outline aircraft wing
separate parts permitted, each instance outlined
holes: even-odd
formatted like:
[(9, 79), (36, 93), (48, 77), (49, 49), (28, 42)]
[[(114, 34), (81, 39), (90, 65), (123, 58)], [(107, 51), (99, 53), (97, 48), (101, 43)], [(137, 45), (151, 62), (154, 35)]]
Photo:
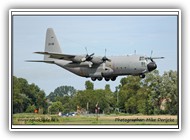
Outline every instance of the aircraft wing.
[[(93, 57), (91, 56), (95, 54), (94, 53), (90, 55), (77, 55), (63, 54), (59, 53), (43, 52), (34, 52), (38, 54), (48, 55), (50, 57), (48, 58), (58, 59), (70, 61), (72, 61), (72, 63), (70, 63), (69, 67), (75, 67), (74, 63), (75, 65), (76, 63), (78, 67), (85, 67), (87, 66), (92, 67), (93, 64), (96, 67), (105, 62), (108, 61), (110, 62), (112, 60), (108, 59), (105, 55), (102, 59), (102, 57)], [(79, 64), (81, 65), (78, 65)]]
[(38, 54), (49, 55), (49, 58), (60, 59), (71, 61), (74, 61), (74, 58), (77, 56), (75, 55), (61, 54), (57, 53), (43, 52), (34, 52)]

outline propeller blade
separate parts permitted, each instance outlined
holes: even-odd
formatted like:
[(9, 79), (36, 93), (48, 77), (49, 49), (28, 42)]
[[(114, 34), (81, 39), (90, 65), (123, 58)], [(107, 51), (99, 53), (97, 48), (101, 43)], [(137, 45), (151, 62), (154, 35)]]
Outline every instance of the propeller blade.
[(86, 47), (85, 48), (87, 56), (88, 55), (88, 51)]
[(91, 55), (88, 56), (91, 57), (95, 54), (93, 52)]
[(147, 59), (164, 59), (166, 57), (144, 57)]
[(152, 49), (151, 51), (151, 56), (149, 57), (152, 57), (153, 51)]
[(105, 61), (103, 64), (103, 68), (105, 71)]
[(152, 59), (164, 59), (166, 57), (152, 57)]
[(151, 62), (154, 62), (152, 58), (153, 50), (151, 50), (150, 58)]
[(87, 55), (86, 57), (86, 61), (91, 61), (93, 57), (91, 57), (95, 54), (93, 52), (91, 55)]
[(88, 61), (92, 60), (93, 57), (91, 57), (95, 54), (93, 53), (89, 55), (88, 52), (87, 48), (85, 47), (86, 52), (86, 56), (80, 60), (83, 61), (81, 62)]
[(106, 57), (107, 48), (106, 50), (105, 48), (105, 54), (103, 58), (102, 56), (102, 60), (103, 62), (107, 61), (111, 62), (111, 60)]
[(154, 59), (162, 59), (166, 57), (152, 57), (153, 51), (154, 50), (151, 50), (151, 54), (150, 57), (147, 57), (145, 58), (151, 60), (151, 62), (154, 62)]

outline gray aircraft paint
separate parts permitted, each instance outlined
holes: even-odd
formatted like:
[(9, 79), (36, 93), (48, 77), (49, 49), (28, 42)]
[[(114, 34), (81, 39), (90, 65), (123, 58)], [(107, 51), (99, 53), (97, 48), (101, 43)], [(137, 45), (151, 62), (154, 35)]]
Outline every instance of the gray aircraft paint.
[(161, 59), (164, 57), (147, 57), (142, 55), (138, 55), (134, 54), (135, 55), (114, 56), (107, 58), (105, 55), (104, 57), (98, 56), (94, 56), (94, 53), (90, 55), (86, 54), (87, 55), (77, 55), (63, 54), (60, 47), (59, 43), (54, 32), (52, 28), (48, 28), (46, 34), (45, 48), (44, 52), (36, 52), (36, 53), (45, 55), (44, 56), (44, 60), (36, 61), (37, 60), (31, 61), (28, 62), (43, 62), (57, 65), (79, 76), (86, 77), (91, 77), (92, 80), (102, 80), (103, 77), (107, 81), (111, 80), (110, 79), (114, 81), (115, 80), (117, 76), (124, 75), (138, 75), (143, 78), (145, 77), (145, 73), (149, 72), (157, 68), (157, 66), (153, 59)]

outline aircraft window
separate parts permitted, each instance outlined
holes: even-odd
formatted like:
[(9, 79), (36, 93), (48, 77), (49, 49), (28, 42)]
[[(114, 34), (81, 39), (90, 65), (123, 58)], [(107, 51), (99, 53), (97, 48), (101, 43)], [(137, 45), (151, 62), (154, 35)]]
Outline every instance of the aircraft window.
[(54, 43), (48, 43), (48, 45), (54, 45)]
[(139, 59), (140, 61), (145, 60), (145, 57), (144, 56), (140, 56)]

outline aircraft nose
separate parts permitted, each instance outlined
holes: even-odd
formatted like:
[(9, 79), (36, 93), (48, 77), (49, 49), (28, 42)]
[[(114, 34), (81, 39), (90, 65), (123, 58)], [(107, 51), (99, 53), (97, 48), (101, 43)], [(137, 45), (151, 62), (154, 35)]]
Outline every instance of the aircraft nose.
[(155, 62), (151, 62), (147, 65), (148, 71), (152, 71), (156, 69), (157, 67), (156, 63)]

